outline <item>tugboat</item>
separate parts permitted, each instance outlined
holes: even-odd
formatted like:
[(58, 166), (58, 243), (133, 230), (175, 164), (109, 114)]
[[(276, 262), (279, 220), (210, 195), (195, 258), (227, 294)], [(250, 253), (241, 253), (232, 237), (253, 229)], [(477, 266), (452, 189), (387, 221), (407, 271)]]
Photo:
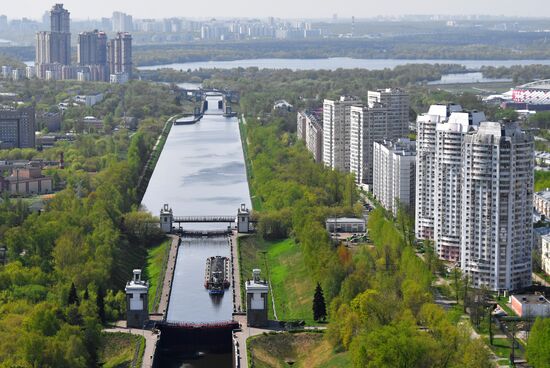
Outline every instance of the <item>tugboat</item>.
[(205, 281), (204, 287), (208, 289), (210, 294), (215, 295), (219, 295), (224, 294), (225, 289), (229, 288), (230, 284), (229, 279), (229, 260), (227, 257), (217, 256), (213, 256), (206, 259)]

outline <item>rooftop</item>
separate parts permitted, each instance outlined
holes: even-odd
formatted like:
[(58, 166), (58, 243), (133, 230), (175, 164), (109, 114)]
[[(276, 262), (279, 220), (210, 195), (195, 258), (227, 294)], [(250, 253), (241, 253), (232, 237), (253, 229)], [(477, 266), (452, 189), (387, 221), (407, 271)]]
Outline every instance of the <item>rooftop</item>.
[(550, 201), (550, 191), (548, 187), (546, 190), (537, 192), (534, 194), (540, 198), (543, 198), (545, 200)]
[(538, 304), (542, 305), (546, 304), (550, 304), (550, 303), (543, 295), (539, 294), (519, 294), (515, 295), (511, 296), (516, 299), (523, 304)]
[(337, 223), (335, 222), (342, 223), (353, 223), (364, 224), (365, 222), (365, 220), (360, 218), (356, 218), (342, 217), (338, 218), (330, 217), (331, 218), (327, 218), (326, 222), (329, 223)]

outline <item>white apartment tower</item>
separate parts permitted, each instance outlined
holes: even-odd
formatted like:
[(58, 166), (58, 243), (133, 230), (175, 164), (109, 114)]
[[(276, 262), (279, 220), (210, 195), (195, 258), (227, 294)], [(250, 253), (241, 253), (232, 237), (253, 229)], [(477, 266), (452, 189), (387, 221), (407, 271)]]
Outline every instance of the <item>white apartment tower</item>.
[(402, 205), (411, 210), (415, 207), (415, 179), (416, 147), (415, 143), (405, 138), (394, 141), (384, 141), (374, 142), (373, 147), (373, 194), (387, 210), (391, 210), (396, 217), (399, 209)]
[(350, 110), (352, 106), (362, 104), (359, 100), (353, 97), (343, 96), (338, 100), (333, 100), (325, 99), (323, 106), (323, 161), (325, 165), (333, 169), (340, 170), (344, 172), (349, 172), (350, 164)]
[(320, 121), (314, 115), (307, 111), (300, 111), (297, 115), (297, 135), (298, 139), (303, 140), (307, 148), (312, 154), (315, 162), (319, 163), (323, 162), (323, 128)]
[(434, 217), (434, 241), (435, 249), (440, 258), (455, 262), (459, 261), (460, 252), (461, 190), (462, 149), (463, 139), (466, 133), (477, 128), (480, 122), (485, 120), (484, 112), (452, 112), (447, 120), (436, 125), (435, 146)]
[(359, 184), (366, 183), (372, 184), (373, 180), (373, 143), (378, 140), (397, 138), (388, 133), (390, 133), (387, 108), (379, 103), (371, 103), (367, 106), (353, 106), (350, 110), (350, 131), (350, 164), (349, 171), (355, 175), (356, 182)]
[(373, 145), (374, 141), (395, 140), (407, 136), (408, 130), (409, 98), (408, 94), (399, 89), (384, 89), (382, 90), (368, 92), (368, 102), (366, 106), (354, 106), (350, 108), (350, 162), (349, 171), (354, 174), (358, 184), (373, 184)]
[(517, 125), (491, 122), (483, 122), (477, 131), (471, 132), (464, 137), (462, 174), (463, 178), (461, 229), (461, 266), (464, 274), (469, 276), (474, 287), (485, 286), (492, 290), (514, 290), (531, 285), (531, 252), (533, 239), (532, 220), (533, 207), (534, 163), (533, 155), (534, 147), (533, 139), (520, 130)]
[(449, 104), (451, 105), (432, 105), (427, 114), (419, 115), (417, 119), (417, 147), (416, 182), (416, 200), (415, 229), (416, 237), (420, 239), (434, 240), (435, 193), (436, 139), (436, 125), (447, 120), (451, 113), (456, 111), (461, 112), (463, 108), (459, 105)]
[(391, 137), (407, 137), (409, 130), (409, 120), (410, 98), (408, 93), (398, 88), (388, 88), (386, 89), (381, 89), (374, 91), (368, 91), (368, 104), (375, 103), (380, 103), (388, 109), (388, 120), (393, 123), (389, 126)]

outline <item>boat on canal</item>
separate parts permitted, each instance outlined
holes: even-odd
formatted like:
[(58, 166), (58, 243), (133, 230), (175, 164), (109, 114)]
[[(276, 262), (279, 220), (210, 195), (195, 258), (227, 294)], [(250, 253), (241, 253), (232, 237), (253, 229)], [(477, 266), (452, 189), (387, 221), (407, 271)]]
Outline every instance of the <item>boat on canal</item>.
[(206, 289), (208, 289), (209, 293), (215, 295), (220, 295), (224, 293), (225, 289), (229, 288), (230, 284), (229, 277), (229, 260), (227, 257), (217, 256), (207, 257), (206, 263), (205, 276), (205, 281), (204, 285)]

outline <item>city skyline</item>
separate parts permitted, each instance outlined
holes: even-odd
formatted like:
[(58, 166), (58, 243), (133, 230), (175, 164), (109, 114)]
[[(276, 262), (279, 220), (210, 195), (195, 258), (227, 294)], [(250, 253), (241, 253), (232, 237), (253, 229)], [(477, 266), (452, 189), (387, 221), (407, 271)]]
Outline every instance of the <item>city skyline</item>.
[[(351, 0), (344, 10), (338, 3), (309, 1), (297, 3), (287, 0), (281, 0), (276, 3), (268, 3), (245, 0), (239, 0), (230, 3), (218, 0), (212, 0), (207, 7), (198, 4), (177, 2), (173, 0), (159, 0), (150, 6), (136, 6), (133, 0), (119, 0), (115, 2), (106, 0), (97, 0), (93, 2), (83, 2), (75, 0), (61, 1), (71, 12), (71, 17), (75, 20), (98, 19), (102, 17), (111, 17), (113, 11), (127, 12), (137, 18), (163, 18), (178, 17), (195, 18), (266, 17), (270, 16), (288, 18), (329, 19), (336, 13), (339, 19), (355, 17), (356, 19), (380, 16), (418, 15), (427, 14), (454, 15), (490, 14), (495, 15), (529, 17), (550, 17), (550, 11), (544, 0), (526, 0), (520, 3), (505, 4), (501, 1), (489, 0), (483, 2), (468, 0), (459, 3), (446, 0), (437, 2), (427, 1), (408, 2), (404, 0), (392, 0), (384, 2), (367, 3), (356, 0)], [(45, 10), (50, 8), (56, 1), (44, 0), (21, 0), (17, 2), (10, 2), (3, 8), (2, 13), (13, 19), (25, 17), (40, 20)]]

